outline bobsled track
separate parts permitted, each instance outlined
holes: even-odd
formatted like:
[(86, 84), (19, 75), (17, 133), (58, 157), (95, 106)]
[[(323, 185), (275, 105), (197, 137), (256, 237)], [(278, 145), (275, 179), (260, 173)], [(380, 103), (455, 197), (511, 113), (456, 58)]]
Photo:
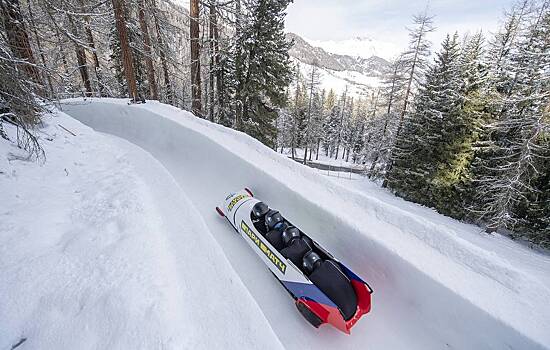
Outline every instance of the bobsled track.
[[(550, 334), (546, 323), (550, 308), (548, 286), (544, 278), (522, 273), (513, 260), (522, 257), (513, 257), (509, 260), (458, 236), (439, 222), (421, 220), (396, 207), (339, 186), (310, 169), (285, 158), (244, 134), (207, 122), (173, 107), (153, 102), (142, 105), (128, 105), (122, 100), (66, 100), (62, 106), (63, 111), (96, 130), (123, 138), (147, 151), (165, 167), (200, 212), (210, 231), (196, 234), (212, 234), (268, 321), (274, 333), (287, 349), (536, 349), (550, 348)], [(348, 337), (327, 325), (315, 330), (299, 314), (289, 296), (254, 253), (215, 212), (214, 207), (220, 204), (228, 193), (246, 187), (251, 188), (256, 197), (282, 212), (288, 219), (318, 241), (374, 288), (372, 311), (361, 319)], [(205, 247), (196, 247), (197, 260)], [(224, 286), (215, 285), (220, 294), (224, 294)], [(227, 319), (233, 323), (241, 320)], [(257, 344), (263, 348), (269, 344)]]

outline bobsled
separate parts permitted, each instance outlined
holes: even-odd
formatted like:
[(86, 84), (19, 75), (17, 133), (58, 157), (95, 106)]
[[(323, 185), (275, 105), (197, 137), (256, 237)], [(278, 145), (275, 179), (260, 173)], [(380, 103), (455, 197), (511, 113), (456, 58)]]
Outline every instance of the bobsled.
[(282, 216), (278, 211), (268, 207), (265, 203), (255, 198), (249, 188), (238, 192), (229, 194), (226, 198), (222, 207), (216, 207), (218, 214), (226, 219), (256, 253), (292, 297), (298, 310), (311, 325), (317, 328), (324, 324), (329, 324), (349, 335), (351, 329), (361, 317), (370, 311), (372, 290), (369, 285), (333, 256), (318, 243)]

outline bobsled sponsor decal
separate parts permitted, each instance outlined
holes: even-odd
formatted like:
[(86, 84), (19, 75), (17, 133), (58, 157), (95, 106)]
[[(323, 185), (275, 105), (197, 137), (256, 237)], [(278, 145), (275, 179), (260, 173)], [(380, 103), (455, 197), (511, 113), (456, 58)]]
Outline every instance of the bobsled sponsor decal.
[(286, 270), (286, 266), (270, 249), (248, 226), (243, 220), (241, 223), (241, 228), (243, 231), (255, 244), (273, 264), (284, 274)]
[(236, 204), (241, 200), (250, 196), (242, 194), (241, 194), (232, 199), (228, 206), (228, 210), (231, 211)]

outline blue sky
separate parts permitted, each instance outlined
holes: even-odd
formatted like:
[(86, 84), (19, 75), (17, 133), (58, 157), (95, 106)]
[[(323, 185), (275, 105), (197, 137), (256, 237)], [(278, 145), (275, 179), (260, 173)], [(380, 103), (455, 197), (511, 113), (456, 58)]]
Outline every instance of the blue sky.
[(485, 32), (494, 32), (498, 25), (504, 9), (509, 8), (514, 1), (510, 0), (437, 0), (425, 1), (403, 0), (295, 0), (289, 7), (286, 22), (286, 29), (313, 40), (341, 40), (361, 36), (367, 36), (378, 41), (390, 42), (400, 47), (407, 44), (407, 34), (406, 27), (411, 24), (412, 15), (423, 11), (428, 5), (428, 13), (435, 15), (435, 25), (438, 29), (431, 37), (432, 42), (438, 45), (446, 33), (474, 31), (481, 29)]

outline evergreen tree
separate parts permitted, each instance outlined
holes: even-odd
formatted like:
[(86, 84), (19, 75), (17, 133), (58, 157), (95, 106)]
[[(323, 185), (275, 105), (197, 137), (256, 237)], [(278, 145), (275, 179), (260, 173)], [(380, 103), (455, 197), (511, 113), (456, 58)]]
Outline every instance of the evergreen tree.
[(238, 40), (241, 44), (241, 51), (237, 53), (239, 64), (236, 69), (238, 78), (236, 95), (242, 110), (242, 123), (237, 124), (238, 128), (273, 148), (276, 135), (275, 121), (277, 117), (277, 110), (285, 105), (286, 101), (285, 90), (291, 80), (291, 71), (288, 52), (291, 43), (286, 40), (284, 32), (284, 23), (285, 11), (291, 0), (252, 0), (248, 3), (250, 16), (246, 23), (241, 23), (243, 27)]
[[(545, 221), (539, 219), (542, 212), (546, 212), (547, 196), (541, 194), (547, 187), (544, 181), (548, 175), (547, 159), (549, 152), (547, 139), (548, 135), (548, 105), (550, 86), (550, 22), (549, 1), (545, 1), (526, 12), (522, 11), (522, 20), (518, 25), (517, 44), (513, 45), (502, 65), (502, 72), (508, 72), (510, 79), (504, 84), (500, 84), (500, 76), (495, 76), (497, 97), (494, 121), (486, 126), (484, 130), (486, 137), (480, 148), (474, 171), (476, 176), (476, 205), (474, 211), (480, 220), (486, 222), (489, 230), (511, 229), (516, 230), (515, 237), (522, 236), (517, 229), (524, 228), (532, 232), (529, 226), (542, 227)], [(547, 241), (548, 234), (547, 226), (530, 238), (537, 242)], [(510, 18), (517, 18), (517, 14)]]
[(396, 146), (393, 156), (393, 166), (388, 176), (388, 185), (403, 197), (428, 205), (434, 205), (441, 210), (448, 212), (452, 209), (447, 206), (452, 196), (453, 186), (460, 179), (460, 175), (455, 173), (452, 164), (448, 161), (464, 148), (462, 140), (468, 129), (467, 122), (461, 112), (463, 101), (463, 83), (460, 64), (460, 51), (457, 34), (451, 37), (447, 36), (442, 45), (442, 49), (437, 55), (435, 63), (430, 69), (423, 84), (416, 101), (416, 110), (405, 119), (402, 133), (398, 135)]

